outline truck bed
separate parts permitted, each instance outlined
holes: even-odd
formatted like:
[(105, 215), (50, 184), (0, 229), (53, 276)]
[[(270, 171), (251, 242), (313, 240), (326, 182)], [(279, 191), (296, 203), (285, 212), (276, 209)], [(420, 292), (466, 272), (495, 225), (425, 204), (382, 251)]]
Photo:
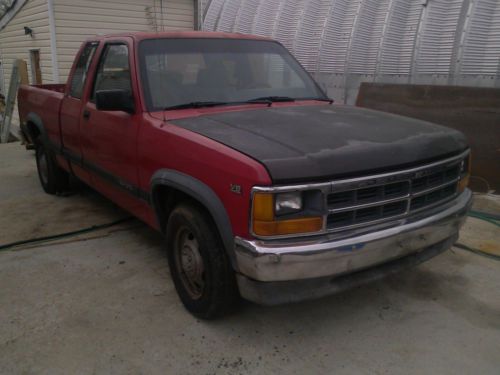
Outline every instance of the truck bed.
[(39, 89), (53, 91), (61, 93), (64, 93), (65, 88), (65, 84), (43, 84), (39, 85), (31, 85), (31, 87), (35, 87)]
[(24, 135), (26, 136), (25, 126), (28, 120), (33, 121), (33, 116), (39, 118), (44, 125), (45, 130), (49, 139), (56, 145), (60, 144), (59, 127), (59, 114), (62, 101), (64, 94), (65, 84), (47, 84), (45, 85), (21, 85), (18, 91), (18, 108), (19, 112), (21, 129)]

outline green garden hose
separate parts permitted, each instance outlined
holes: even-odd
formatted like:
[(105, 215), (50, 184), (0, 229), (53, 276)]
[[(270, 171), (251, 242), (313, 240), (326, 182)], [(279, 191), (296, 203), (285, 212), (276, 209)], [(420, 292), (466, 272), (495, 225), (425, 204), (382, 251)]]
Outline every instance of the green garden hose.
[(95, 225), (85, 228), (73, 231), (52, 235), (30, 239), (12, 242), (6, 244), (0, 245), (0, 251), (4, 251), (18, 246), (34, 243), (55, 240), (71, 236), (78, 235), (90, 232), (107, 228), (129, 221), (133, 219), (133, 217), (127, 217), (108, 223), (99, 225)]

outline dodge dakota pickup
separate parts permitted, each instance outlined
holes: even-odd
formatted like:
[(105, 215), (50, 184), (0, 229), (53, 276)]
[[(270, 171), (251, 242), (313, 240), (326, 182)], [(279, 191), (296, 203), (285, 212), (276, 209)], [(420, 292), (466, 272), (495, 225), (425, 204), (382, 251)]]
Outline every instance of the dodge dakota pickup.
[(471, 192), (467, 187), (470, 163), (468, 143), (461, 133), (438, 125), (386, 113), (334, 104), (282, 44), (266, 38), (239, 34), (191, 32), (136, 33), (93, 37), (82, 44), (65, 85), (20, 86), (18, 100), (22, 129), (36, 146), (36, 162), (41, 186), (50, 195), (66, 189), (69, 174), (76, 177), (165, 235), (166, 254), (175, 286), (183, 305), (194, 315), (208, 319), (223, 315), (242, 297), (261, 304), (272, 305), (320, 297), (376, 279), (424, 261), (445, 251), (455, 242), (471, 203)]

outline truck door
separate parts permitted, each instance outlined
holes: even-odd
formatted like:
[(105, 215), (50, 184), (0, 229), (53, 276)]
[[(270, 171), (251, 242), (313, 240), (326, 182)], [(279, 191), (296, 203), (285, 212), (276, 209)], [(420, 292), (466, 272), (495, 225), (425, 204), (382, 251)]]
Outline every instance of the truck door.
[(82, 168), (82, 155), (80, 128), (79, 130), (81, 115), (83, 108), (83, 96), (89, 70), (93, 62), (95, 53), (98, 46), (98, 42), (88, 42), (82, 49), (79, 56), (76, 57), (76, 63), (73, 69), (69, 85), (61, 106), (60, 119), (63, 150), (71, 164), (73, 172), (81, 179), (90, 184), (90, 175), (86, 169)]
[(138, 181), (137, 138), (141, 116), (127, 113), (122, 111), (101, 111), (96, 109), (95, 102), (95, 92), (102, 90), (130, 90), (133, 96), (137, 99), (137, 87), (131, 73), (132, 59), (131, 52), (132, 40), (107, 42), (102, 49), (97, 67), (93, 79), (93, 83), (82, 113), (81, 128), (83, 140), (83, 151), (84, 163), (91, 172), (91, 178), (93, 186), (118, 204), (140, 216), (139, 212), (144, 202), (139, 199)]

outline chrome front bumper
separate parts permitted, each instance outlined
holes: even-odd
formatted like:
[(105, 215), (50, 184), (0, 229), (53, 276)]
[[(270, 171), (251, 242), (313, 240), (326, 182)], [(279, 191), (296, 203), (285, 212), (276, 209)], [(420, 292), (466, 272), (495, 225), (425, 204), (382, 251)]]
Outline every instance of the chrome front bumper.
[(440, 244), (451, 246), (450, 239), (456, 239), (460, 228), (464, 222), (471, 204), (472, 196), (471, 191), (467, 189), (452, 201), (431, 212), (427, 216), (414, 219), (409, 218), (395, 226), (348, 238), (339, 239), (326, 235), (316, 239), (275, 240), (271, 241), (236, 239), (235, 253), (239, 272), (239, 281), (240, 290), (245, 298), (245, 286), (242, 278), (258, 282), (278, 282), (340, 276), (366, 269), (416, 253)]

